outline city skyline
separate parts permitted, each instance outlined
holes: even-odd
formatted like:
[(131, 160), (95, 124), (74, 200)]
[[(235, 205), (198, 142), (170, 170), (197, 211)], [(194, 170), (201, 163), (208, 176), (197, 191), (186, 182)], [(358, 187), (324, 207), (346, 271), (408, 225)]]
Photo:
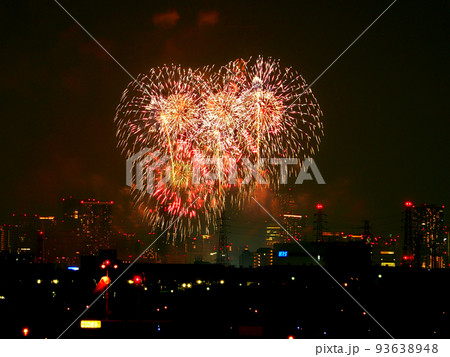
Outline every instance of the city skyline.
[[(397, 229), (398, 223), (384, 220), (399, 214), (397, 207), (405, 201), (446, 204), (450, 201), (445, 179), (447, 150), (445, 129), (446, 101), (438, 99), (446, 92), (440, 79), (448, 67), (435, 65), (445, 60), (445, 41), (439, 40), (446, 31), (444, 22), (430, 20), (442, 17), (444, 4), (428, 7), (417, 1), (405, 7), (395, 6), (313, 87), (324, 113), (325, 137), (315, 160), (327, 184), (322, 186), (311, 182), (293, 188), (295, 198), (303, 208), (300, 213), (320, 201), (326, 206), (336, 230), (348, 229), (347, 224), (357, 228), (362, 220), (370, 220), (375, 230), (381, 234)], [(4, 94), (5, 121), (2, 120), (2, 132), (9, 133), (0, 144), (3, 166), (0, 217), (4, 219), (12, 212), (37, 212), (46, 216), (55, 211), (58, 200), (63, 196), (95, 197), (116, 202), (116, 213), (139, 222), (140, 218), (131, 208), (132, 203), (125, 185), (123, 158), (115, 147), (113, 116), (118, 97), (129, 79), (70, 19), (65, 18), (53, 4), (45, 4), (42, 9), (51, 19), (44, 25), (35, 24), (38, 31), (8, 23), (15, 31), (6, 43), (10, 55), (1, 59), (10, 70), (0, 82)], [(237, 13), (231, 5), (201, 6), (188, 9), (180, 3), (173, 12), (169, 7), (148, 5), (148, 18), (144, 21), (126, 21), (130, 35), (137, 35), (137, 41), (124, 41), (117, 30), (101, 28), (101, 23), (111, 23), (118, 5), (97, 11), (102, 21), (93, 21), (88, 13), (79, 13), (91, 31), (112, 46), (111, 50), (133, 74), (169, 62), (198, 66), (213, 62), (223, 64), (232, 57), (238, 58), (262, 53), (280, 58), (283, 65), (296, 67), (310, 83), (376, 12), (375, 5), (309, 5), (287, 3), (278, 7), (274, 13), (263, 2), (254, 16), (247, 16), (254, 9), (243, 3)], [(255, 230), (253, 219), (265, 216), (252, 202), (239, 213), (234, 228), (248, 227), (248, 232), (242, 232), (242, 241)], [(30, 24), (34, 23), (32, 8), (24, 3), (17, 9)], [(307, 13), (315, 13), (323, 24), (339, 28), (334, 31), (311, 24)], [(398, 21), (405, 21), (405, 14), (421, 20), (397, 32)], [(424, 86), (425, 72), (435, 79), (432, 87)], [(266, 192), (263, 199), (266, 206), (271, 202), (271, 192)], [(159, 40), (150, 44), (141, 41), (145, 36)], [(390, 62), (382, 61), (382, 53), (390, 53)], [(239, 28), (246, 29), (244, 36), (235, 36)], [(296, 12), (304, 22), (291, 21)], [(410, 103), (428, 103), (428, 106), (411, 106)], [(274, 21), (268, 28), (260, 27), (267, 21)], [(436, 168), (442, 174), (434, 175), (428, 173)], [(264, 232), (264, 225), (259, 223), (258, 232)], [(226, 49), (219, 46), (223, 42), (230, 44)], [(26, 40), (34, 45), (20, 46)], [(425, 51), (414, 51), (420, 45)], [(130, 15), (137, 9), (129, 7)], [(422, 85), (427, 91), (416, 90)], [(150, 48), (152, 55), (144, 55)], [(31, 41), (37, 35), (40, 41)], [(21, 60), (12, 63), (13, 57)], [(393, 40), (383, 40), (387, 36)]]
[[(395, 340), (364, 351), (389, 353), (442, 352), (446, 345), (423, 340), (450, 336), (450, 307), (446, 284), (450, 277), (450, 237), (446, 207), (450, 207), (448, 121), (450, 3), (442, 0), (432, 2), (384, 0), (380, 2), (337, 1), (176, 1), (92, 2), (56, 1), (0, 2), (1, 65), (4, 70), (0, 80), (0, 168), (0, 329), (2, 338), (101, 338), (344, 339), (417, 339), (401, 352)], [(321, 340), (314, 351), (330, 350)]]
[[(285, 244), (292, 245), (294, 239), (301, 244), (343, 242), (363, 242), (370, 247), (373, 253), (372, 264), (382, 266), (410, 266), (428, 268), (445, 268), (449, 267), (448, 254), (449, 249), (448, 230), (445, 221), (445, 207), (427, 204), (415, 205), (410, 201), (404, 202), (399, 232), (381, 235), (374, 232), (368, 219), (353, 230), (329, 230), (327, 209), (320, 203), (315, 206), (315, 213), (308, 216), (295, 214), (296, 205), (289, 193), (281, 201), (281, 210), (275, 214), (281, 225), (274, 221), (264, 220), (265, 231), (245, 241), (236, 240), (229, 230), (230, 222), (227, 217), (210, 233), (189, 234), (185, 236), (180, 236), (169, 229), (166, 233), (159, 227), (150, 227), (142, 225), (133, 230), (120, 230), (113, 220), (114, 201), (103, 202), (90, 198), (82, 200), (73, 197), (63, 198), (60, 211), (51, 216), (42, 216), (35, 214), (12, 215), (8, 221), (0, 222), (1, 252), (39, 263), (63, 263), (70, 265), (80, 265), (80, 258), (84, 256), (97, 256), (106, 250), (114, 250), (117, 258), (125, 262), (131, 262), (149, 246), (156, 242), (154, 247), (145, 252), (141, 259), (146, 263), (192, 264), (200, 262), (240, 266), (242, 251), (249, 252), (253, 255), (262, 250), (270, 249), (271, 253), (276, 255), (281, 248), (275, 247)], [(219, 259), (220, 244), (227, 253), (227, 258)], [(258, 263), (254, 267), (267, 265)], [(222, 237), (226, 237), (222, 244)]]

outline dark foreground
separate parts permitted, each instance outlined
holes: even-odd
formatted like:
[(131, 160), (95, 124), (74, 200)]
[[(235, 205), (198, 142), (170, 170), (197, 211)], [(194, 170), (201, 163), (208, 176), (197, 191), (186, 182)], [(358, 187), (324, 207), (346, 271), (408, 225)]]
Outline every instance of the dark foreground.
[[(216, 265), (162, 265), (136, 264), (109, 289), (109, 313), (107, 317), (105, 305), (106, 299), (102, 297), (82, 316), (80, 320), (102, 320), (100, 329), (81, 329), (79, 320), (61, 336), (67, 338), (284, 338), (291, 336), (299, 338), (389, 338), (384, 330), (347, 295), (320, 267), (300, 266), (269, 267), (256, 269), (233, 268)], [(93, 268), (76, 271), (45, 264), (9, 264), (0, 265), (0, 296), (1, 336), (6, 339), (23, 337), (23, 328), (29, 328), (28, 338), (57, 338), (98, 296), (93, 291), (104, 270)], [(363, 271), (332, 271), (336, 278), (390, 334), (397, 338), (443, 338), (450, 336), (450, 300), (448, 292), (450, 281), (450, 270), (427, 271), (396, 268), (370, 268)], [(113, 280), (127, 267), (123, 265), (109, 274)]]

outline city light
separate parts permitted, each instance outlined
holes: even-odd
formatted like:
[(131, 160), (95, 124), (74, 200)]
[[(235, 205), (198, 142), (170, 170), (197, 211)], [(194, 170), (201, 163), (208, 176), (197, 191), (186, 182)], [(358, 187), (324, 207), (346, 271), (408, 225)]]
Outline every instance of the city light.
[[(145, 0), (132, 7), (123, 3), (55, 1), (38, 13), (35, 2), (12, 1), (4, 10), (6, 48), (0, 61), (4, 61), (2, 117), (4, 124), (0, 229), (0, 312), (4, 354), (40, 354), (34, 339), (72, 340), (72, 346), (57, 349), (59, 354), (98, 355), (171, 354), (250, 354), (262, 357), (284, 352), (323, 357), (329, 354), (363, 357), (367, 355), (447, 355), (444, 340), (450, 337), (450, 209), (447, 146), (449, 128), (445, 74), (450, 24), (444, 1), (415, 1), (412, 7), (393, 0), (376, 3), (335, 2), (333, 8), (316, 2), (232, 3), (227, 2), (164, 4)], [(287, 348), (277, 343), (254, 340), (299, 339)], [(399, 31), (407, 18), (412, 32)], [(369, 59), (369, 64), (362, 61), (360, 48)], [(7, 347), (14, 338), (24, 341)], [(306, 65), (314, 63), (317, 76)]]
[(81, 320), (80, 323), (80, 327), (84, 329), (97, 329), (101, 328), (101, 321), (99, 320)]

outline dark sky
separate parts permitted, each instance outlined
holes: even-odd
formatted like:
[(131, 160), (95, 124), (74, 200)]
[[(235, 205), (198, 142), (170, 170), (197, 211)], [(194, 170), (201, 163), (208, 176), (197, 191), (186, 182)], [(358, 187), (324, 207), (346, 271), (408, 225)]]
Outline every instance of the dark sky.
[[(308, 183), (294, 188), (300, 212), (312, 214), (315, 203), (320, 201), (325, 204), (330, 229), (358, 232), (362, 219), (370, 219), (374, 234), (400, 233), (402, 204), (407, 199), (420, 203), (450, 204), (449, 175), (449, 90), (450, 4), (446, 1), (399, 1), (312, 87), (324, 113), (325, 136), (316, 161), (327, 184)], [(128, 75), (101, 50), (57, 4), (50, 1), (2, 1), (0, 5), (1, 90), (0, 191), (0, 218), (8, 217), (12, 212), (58, 213), (61, 197), (70, 195), (117, 201), (116, 213), (124, 212), (130, 203), (125, 187), (125, 162), (116, 146), (114, 114), (122, 92), (130, 81)], [(234, 59), (261, 55), (279, 58), (283, 66), (293, 66), (311, 83), (392, 1), (190, 1), (60, 1), (63, 6), (134, 76), (164, 63), (195, 67), (211, 64), (222, 65)], [(237, 224), (230, 226), (232, 241), (259, 244), (266, 215), (250, 204)], [(270, 196), (264, 202), (270, 207)]]

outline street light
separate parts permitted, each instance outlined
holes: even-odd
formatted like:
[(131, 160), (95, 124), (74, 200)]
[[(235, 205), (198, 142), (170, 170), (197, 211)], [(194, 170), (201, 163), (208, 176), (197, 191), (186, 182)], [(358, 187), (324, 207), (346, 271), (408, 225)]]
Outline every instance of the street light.
[(140, 297), (142, 289), (143, 283), (143, 279), (141, 275), (137, 274), (135, 275), (134, 275), (132, 280), (130, 280), (136, 288), (136, 296), (137, 300), (136, 307), (137, 319), (140, 320), (140, 303), (141, 297)]
[[(106, 269), (106, 277), (102, 277), (102, 280), (105, 284), (106, 289), (105, 294), (105, 304), (106, 320), (108, 320), (110, 311), (109, 310), (109, 292), (108, 288), (107, 288), (111, 281), (109, 277), (109, 267), (111, 266), (111, 262), (110, 260), (106, 260), (102, 263), (101, 267), (102, 269)], [(116, 263), (113, 267), (115, 269), (119, 268), (117, 264)]]

